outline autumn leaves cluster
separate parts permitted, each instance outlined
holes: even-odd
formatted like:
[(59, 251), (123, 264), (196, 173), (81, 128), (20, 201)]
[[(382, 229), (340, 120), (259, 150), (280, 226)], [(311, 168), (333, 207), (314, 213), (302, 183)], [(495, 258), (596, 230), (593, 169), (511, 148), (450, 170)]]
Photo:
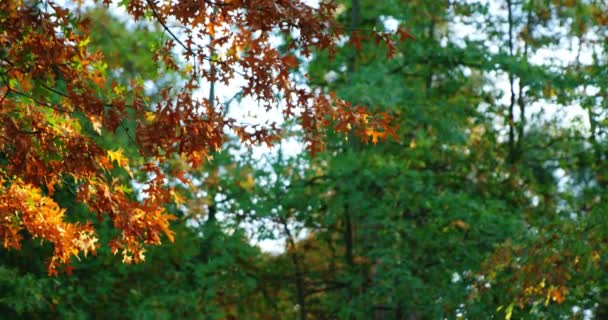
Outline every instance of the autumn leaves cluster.
[[(160, 245), (163, 235), (171, 240), (170, 221), (174, 217), (165, 212), (164, 206), (175, 200), (174, 188), (166, 184), (167, 175), (177, 176), (187, 184), (187, 170), (164, 172), (163, 163), (173, 157), (180, 157), (194, 169), (203, 164), (212, 152), (220, 149), (229, 133), (238, 136), (244, 144), (272, 144), (281, 139), (281, 131), (275, 122), (264, 126), (252, 126), (226, 116), (220, 103), (212, 96), (202, 99), (195, 97), (194, 92), (216, 82), (228, 83), (238, 76), (246, 81), (241, 94), (260, 102), (265, 110), (279, 107), (286, 120), (295, 119), (301, 124), (308, 150), (313, 154), (323, 149), (323, 135), (331, 127), (342, 133), (352, 132), (374, 143), (395, 133), (388, 114), (370, 114), (365, 107), (354, 106), (331, 95), (311, 91), (296, 84), (291, 75), (299, 66), (297, 55), (305, 58), (318, 49), (332, 51), (336, 38), (344, 32), (332, 21), (334, 5), (323, 3), (315, 9), (299, 1), (181, 1), (177, 3), (151, 0), (126, 1), (125, 9), (132, 19), (158, 25), (168, 37), (154, 52), (158, 64), (187, 76), (180, 87), (161, 89), (161, 100), (152, 103), (144, 93), (142, 84), (133, 80), (126, 87), (110, 80), (103, 55), (89, 47), (91, 30), (87, 16), (52, 1), (28, 1), (10, 0), (0, 3), (0, 87), (0, 145), (1, 163), (0, 236), (4, 248), (19, 248), (24, 232), (54, 246), (54, 253), (49, 262), (49, 274), (56, 274), (74, 258), (94, 252), (100, 244), (92, 224), (69, 222), (69, 213), (52, 199), (56, 188), (66, 189), (95, 216), (101, 220), (109, 218), (119, 234), (109, 243), (113, 252), (122, 255), (125, 263), (142, 261), (145, 257), (145, 245)], [(99, 141), (118, 130), (126, 130), (137, 150), (137, 161), (132, 161), (119, 149), (109, 148)], [(140, 199), (127, 180), (116, 176), (125, 173), (132, 178), (134, 170), (143, 177)], [(281, 50), (271, 43), (271, 36), (291, 34), (295, 29), (300, 33)], [(168, 26), (169, 21), (184, 26), (178, 35)], [(214, 53), (221, 48), (228, 52), (220, 58)], [(127, 123), (134, 123), (135, 130), (129, 130)], [(102, 1), (107, 6), (113, 1)]]

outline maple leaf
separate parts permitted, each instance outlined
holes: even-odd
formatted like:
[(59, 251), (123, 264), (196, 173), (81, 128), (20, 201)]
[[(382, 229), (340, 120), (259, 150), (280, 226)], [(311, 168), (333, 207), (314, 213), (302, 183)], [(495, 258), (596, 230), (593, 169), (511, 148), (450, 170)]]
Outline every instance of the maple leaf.
[(129, 160), (128, 158), (124, 156), (123, 152), (120, 148), (116, 150), (108, 150), (107, 153), (107, 158), (108, 158), (110, 162), (115, 162), (128, 173), (131, 178), (135, 177), (134, 176), (129, 165)]
[(299, 64), (296, 57), (295, 56), (290, 54), (283, 57), (282, 60), (285, 65), (290, 68), (296, 68), (300, 65)]
[(121, 167), (127, 165), (128, 163), (128, 159), (123, 155), (123, 151), (120, 149), (116, 149), (118, 150), (109, 150), (107, 151), (107, 155), (110, 161), (113, 162), (117, 162)]
[(74, 238), (72, 241), (75, 246), (81, 251), (83, 252), (85, 257), (87, 256), (89, 252), (95, 252), (97, 247), (96, 244), (98, 242), (98, 238), (93, 235), (95, 234), (91, 231), (84, 230), (79, 233), (78, 237)]
[(379, 139), (380, 138), (385, 138), (386, 136), (386, 132), (380, 132), (371, 128), (367, 128), (365, 132), (367, 136), (373, 137), (372, 138), (372, 142), (376, 145)]
[(171, 195), (173, 198), (174, 203), (178, 205), (184, 204), (186, 202), (183, 196), (182, 196), (178, 193), (174, 191), (171, 191)]
[(405, 29), (404, 29), (400, 26), (397, 30), (397, 34), (399, 35), (400, 39), (402, 42), (406, 40), (406, 39), (413, 40), (416, 38), (411, 34), (409, 30)]

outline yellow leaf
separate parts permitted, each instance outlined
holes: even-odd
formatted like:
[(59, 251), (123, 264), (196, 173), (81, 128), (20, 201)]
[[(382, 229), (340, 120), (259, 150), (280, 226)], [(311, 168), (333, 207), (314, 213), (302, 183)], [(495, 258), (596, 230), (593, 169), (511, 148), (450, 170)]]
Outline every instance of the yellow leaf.
[(115, 86), (114, 86), (113, 90), (116, 94), (120, 95), (125, 91), (125, 87), (124, 87), (119, 84)]
[(123, 167), (132, 179), (133, 177), (134, 179), (134, 176), (131, 170), (129, 165), (128, 164), (128, 163), (123, 166)]
[(145, 257), (144, 253), (147, 251), (145, 249), (141, 249), (138, 253), (139, 261), (141, 262), (145, 261)]
[(185, 199), (180, 195), (176, 192), (172, 190), (171, 193), (172, 198), (173, 196), (173, 201), (178, 205), (185, 203)]
[(362, 114), (361, 117), (363, 124), (367, 124), (369, 122), (368, 117), (369, 117), (368, 114)]
[(146, 112), (145, 113), (145, 120), (149, 122), (153, 122), (155, 120), (156, 116), (154, 112), (148, 111)]
[(243, 49), (235, 45), (233, 45), (228, 49), (226, 53), (227, 57), (231, 57), (240, 58), (239, 53), (239, 51), (243, 51), (241, 50)]
[(416, 148), (417, 144), (416, 145), (416, 140), (414, 139), (413, 138), (410, 142), (409, 147), (412, 149)]
[(81, 48), (86, 48), (89, 44), (91, 40), (90, 37), (86, 37), (83, 41), (82, 39), (78, 44), (78, 47)]
[(552, 86), (550, 85), (548, 85), (543, 88), (543, 96), (546, 98), (553, 98), (556, 94), (556, 93)]
[(112, 162), (116, 161), (121, 167), (128, 167), (128, 160), (123, 154), (121, 149), (119, 149), (115, 151), (109, 150), (107, 151), (107, 155), (110, 161)]
[(242, 188), (249, 190), (253, 188), (255, 184), (255, 182), (253, 176), (250, 174), (248, 174), (246, 178), (239, 183)]
[(182, 70), (184, 74), (188, 74), (192, 72), (193, 68), (193, 65), (191, 64), (186, 64)]
[(91, 122), (93, 129), (97, 134), (101, 135), (102, 133), (102, 123), (100, 117), (98, 116), (93, 115), (88, 117), (90, 122)]
[(116, 187), (115, 186), (115, 190), (119, 191), (123, 193), (131, 193), (132, 191), (130, 187), (121, 184)]
[(514, 303), (511, 303), (507, 308), (505, 311), (506, 312), (505, 316), (505, 320), (509, 320), (511, 319), (514, 306)]
[(548, 305), (550, 301), (551, 295), (552, 297), (553, 287), (550, 287), (548, 291), (547, 290), (546, 298), (544, 304), (545, 306), (549, 306)]

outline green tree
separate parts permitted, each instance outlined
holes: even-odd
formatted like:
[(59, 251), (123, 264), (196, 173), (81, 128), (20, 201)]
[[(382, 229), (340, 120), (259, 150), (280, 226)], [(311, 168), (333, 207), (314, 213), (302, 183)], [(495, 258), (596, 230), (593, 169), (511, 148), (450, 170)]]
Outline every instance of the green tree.
[[(288, 165), (277, 161), (276, 182), (262, 201), (272, 207), (288, 241), (285, 256), (295, 274), (292, 300), (302, 307), (300, 317), (413, 319), (457, 317), (484, 318), (493, 315), (541, 318), (571, 315), (573, 306), (590, 310), (605, 286), (599, 268), (603, 260), (605, 227), (603, 220), (601, 160), (603, 156), (601, 94), (601, 77), (595, 72), (601, 65), (603, 48), (588, 39), (605, 32), (602, 5), (595, 2), (437, 2), (381, 3), (357, 0), (342, 3), (342, 23), (350, 26), (351, 37), (333, 59), (319, 53), (309, 67), (311, 85), (334, 92), (347, 100), (391, 111), (399, 117), (399, 141), (365, 146), (353, 139), (335, 137), (328, 142), (328, 151), (311, 161), (305, 174), (280, 176)], [(396, 51), (374, 44), (374, 35), (365, 31), (382, 29), (391, 19), (407, 28), (416, 40), (396, 46)], [(563, 38), (581, 42), (579, 53), (569, 62), (538, 60), (550, 50), (568, 51)], [(565, 123), (557, 114), (547, 114), (544, 109), (569, 110), (574, 103), (583, 106), (590, 129), (584, 128), (584, 122)], [(318, 249), (310, 245), (311, 239), (298, 242), (290, 228), (310, 232)], [(582, 62), (582, 55), (592, 56), (592, 62)], [(601, 318), (604, 306), (599, 305), (596, 314)], [(314, 263), (308, 263), (309, 255), (317, 256)], [(378, 133), (369, 132), (369, 143)], [(599, 93), (589, 98), (589, 89)]]

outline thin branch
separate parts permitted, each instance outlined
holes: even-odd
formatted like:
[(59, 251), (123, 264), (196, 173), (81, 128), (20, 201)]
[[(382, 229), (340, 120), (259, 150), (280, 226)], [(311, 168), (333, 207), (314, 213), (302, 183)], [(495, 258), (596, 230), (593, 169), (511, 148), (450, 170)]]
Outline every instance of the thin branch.
[(287, 220), (285, 218), (279, 217), (279, 219), (283, 227), (286, 237), (287, 235), (288, 246), (290, 246), (292, 250), (287, 250), (291, 258), (295, 271), (296, 293), (297, 302), (300, 308), (300, 320), (307, 320), (306, 290), (305, 283), (303, 277), (303, 273), (301, 269), (301, 262), (298, 253), (296, 249), (296, 244), (293, 236), (288, 226)]
[[(508, 69), (508, 74), (510, 89), (510, 102), (508, 110), (508, 118), (507, 120), (509, 128), (508, 136), (509, 138), (508, 142), (509, 148), (509, 163), (513, 164), (515, 161), (515, 133), (514, 114), (514, 110), (516, 99), (516, 95), (514, 87), (514, 77), (512, 71)], [(512, 0), (507, 0), (508, 18), (508, 37), (509, 55), (511, 58), (514, 56), (513, 33)]]
[[(522, 153), (521, 148), (522, 142), (524, 138), (524, 132), (526, 124), (526, 118), (525, 111), (526, 107), (524, 95), (524, 82), (521, 76), (519, 78), (519, 85), (517, 103), (519, 107), (520, 112), (518, 128), (518, 136), (517, 140), (516, 149), (519, 156)], [(529, 35), (532, 33), (531, 12), (529, 9), (527, 13), (526, 29)], [(523, 59), (526, 64), (528, 64), (528, 57), (529, 45), (527, 39), (524, 39), (524, 44)]]
[(147, 3), (151, 9), (151, 10), (153, 14), (166, 32), (188, 53), (191, 54), (196, 54), (189, 48), (175, 35), (165, 23), (162, 18), (158, 13), (155, 7), (155, 6), (151, 0), (146, 0)]
[(71, 114), (74, 111), (69, 111), (62, 108), (45, 102), (37, 99), (32, 96), (20, 91), (11, 88), (7, 85), (8, 91), (24, 97), (29, 99), (42, 106), (53, 109), (54, 110), (59, 112)]
[[(208, 99), (210, 107), (213, 110), (215, 106), (215, 80), (216, 70), (214, 61), (210, 60), (209, 63), (210, 80), (209, 95)], [(210, 45), (209, 43), (209, 45), (211, 58), (215, 55), (215, 49), (213, 44), (214, 40), (214, 38), (213, 34), (209, 34)], [(215, 9), (214, 7), (213, 14), (215, 14)]]

